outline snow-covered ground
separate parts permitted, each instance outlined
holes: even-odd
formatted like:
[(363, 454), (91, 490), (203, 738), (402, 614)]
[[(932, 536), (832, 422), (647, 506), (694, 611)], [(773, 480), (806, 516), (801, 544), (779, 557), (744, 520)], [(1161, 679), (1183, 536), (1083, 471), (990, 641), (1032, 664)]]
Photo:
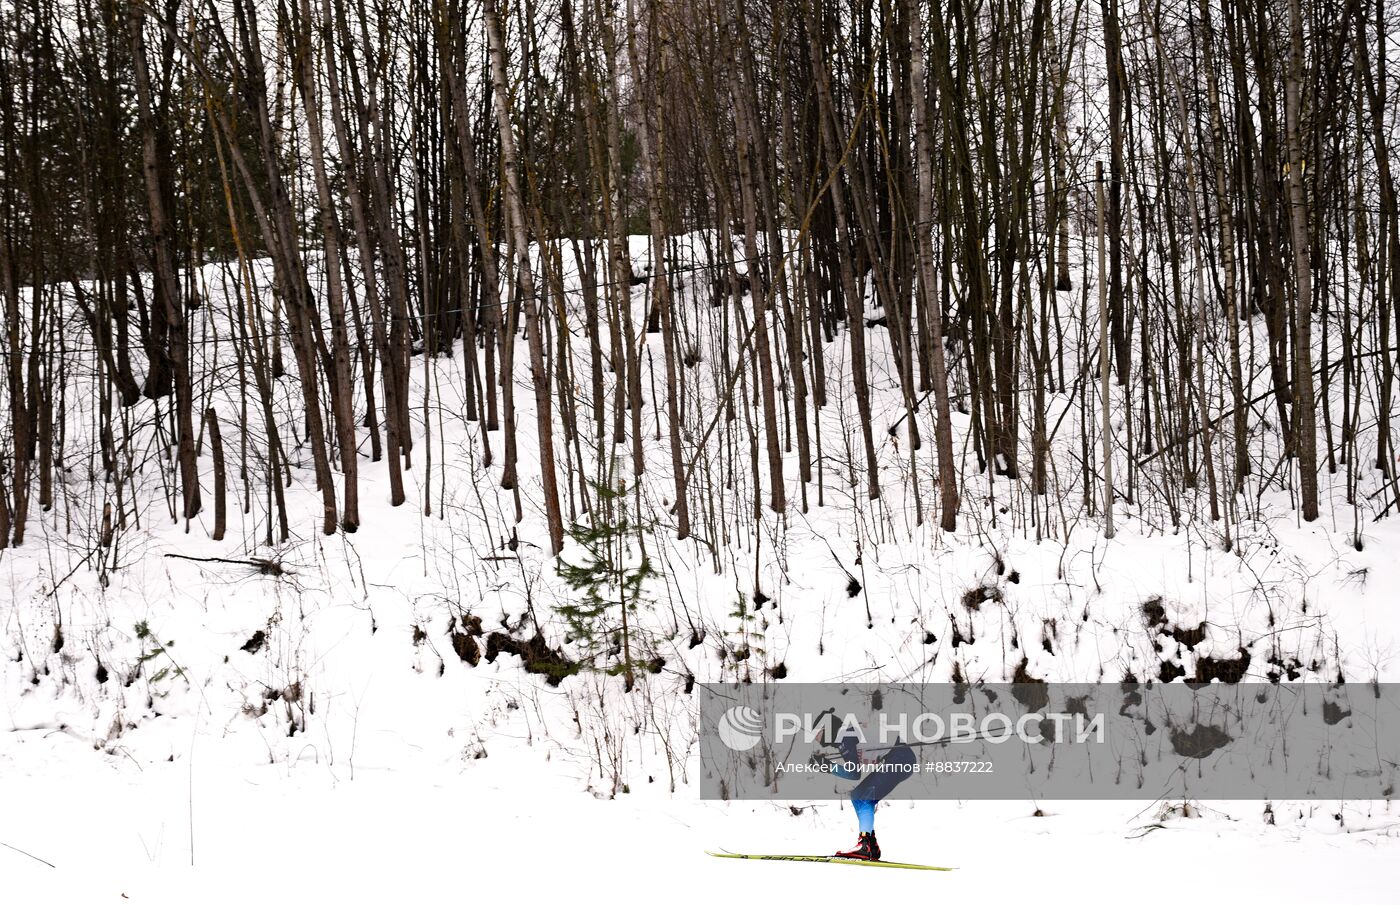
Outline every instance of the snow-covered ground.
[(188, 762), (94, 766), (68, 757), (48, 762), (39, 779), (7, 773), (0, 783), (6, 805), (5, 832), (57, 866), (51, 868), (6, 849), (3, 874), (6, 902), (146, 902), (173, 903), (457, 901), (518, 895), (537, 901), (609, 902), (620, 895), (664, 902), (749, 901), (905, 896), (934, 901), (1173, 902), (1201, 897), (1238, 902), (1313, 901), (1379, 903), (1391, 901), (1396, 877), (1395, 819), (1384, 807), (1311, 805), (1266, 826), (1259, 803), (1226, 805), (1198, 819), (1159, 820), (1156, 807), (1119, 803), (1044, 803), (1045, 817), (1034, 817), (1031, 804), (926, 802), (889, 804), (878, 817), (887, 857), (958, 867), (950, 873), (875, 871), (838, 865), (741, 862), (708, 858), (704, 847), (749, 851), (820, 852), (851, 841), (853, 823), (848, 806), (824, 802), (793, 814), (785, 805), (722, 805), (683, 795), (639, 794), (608, 802), (584, 794), (541, 755), (522, 746), (465, 767), (456, 757), (364, 762), (352, 782), (345, 772), (307, 765), (222, 767), (213, 762)]
[[(1064, 419), (1056, 492), (1037, 532), (1022, 488), (964, 469), (964, 515), (956, 537), (937, 531), (931, 441), (911, 471), (904, 436), (883, 431), (902, 413), (883, 329), (867, 330), (881, 375), (873, 387), (885, 498), (874, 504), (843, 481), (859, 451), (853, 402), (843, 397), (844, 335), (824, 349), (833, 401), (821, 415), (827, 452), (825, 505), (802, 512), (789, 456), (789, 512), (752, 523), (746, 439), (733, 454), (711, 439), (712, 467), (697, 468), (693, 499), (725, 504), (711, 519), (728, 525), (728, 548), (676, 542), (667, 522), (668, 454), (644, 413), (652, 471), (640, 490), (656, 523), (649, 551), (661, 576), (648, 588), (644, 653), (665, 662), (626, 696), (619, 678), (584, 672), (552, 686), (510, 653), (484, 659), (491, 633), (528, 639), (533, 612), (552, 647), (566, 644), (552, 605), (569, 594), (546, 552), (528, 385), (518, 383), (524, 522), (514, 527), (512, 500), (482, 465), (478, 428), (461, 417), (462, 355), (432, 362), (431, 440), (421, 433), (406, 506), (390, 508), (385, 464), (361, 460), (362, 530), (324, 538), (308, 462), (292, 471), (292, 542), (274, 549), (259, 545), (267, 514), (261, 500), (241, 514), (242, 484), (231, 466), (229, 541), (163, 517), (159, 472), (149, 460), (136, 498), (142, 520), (108, 550), (93, 543), (104, 493), (74, 461), (60, 505), (32, 522), (26, 546), (0, 555), (0, 902), (434, 901), (511, 893), (537, 899), (683, 901), (888, 894), (987, 900), (1174, 902), (1203, 895), (1238, 902), (1389, 901), (1400, 873), (1400, 808), (1378, 802), (1208, 802), (1139, 802), (893, 802), (881, 808), (878, 827), (886, 858), (958, 867), (943, 874), (708, 859), (703, 850), (824, 853), (854, 841), (855, 821), (844, 803), (723, 803), (698, 800), (691, 680), (890, 681), (1008, 680), (1019, 666), (1035, 678), (1076, 682), (1193, 674), (1200, 657), (1248, 658), (1249, 680), (1399, 680), (1400, 524), (1364, 519), (1361, 551), (1341, 478), (1323, 480), (1323, 519), (1300, 524), (1283, 488), (1250, 486), (1249, 520), (1231, 526), (1233, 549), (1224, 551), (1219, 527), (1197, 517), (1172, 530), (1150, 492), (1141, 506), (1120, 503), (1118, 536), (1106, 542), (1099, 522), (1079, 508), (1077, 416)], [(713, 413), (718, 313), (694, 298), (681, 317), (706, 354), (691, 374), (687, 428), (693, 445)], [(235, 448), (236, 374), (212, 370), (208, 390)], [(93, 394), (81, 367), (70, 376), (73, 423), (82, 424)], [(197, 557), (276, 559), (282, 574)], [(415, 400), (422, 401), (425, 362), (414, 358)], [(294, 377), (279, 390), (295, 425)], [(1170, 633), (1199, 628), (1204, 638), (1189, 648)], [(220, 298), (220, 271), (209, 267), (207, 299)], [(954, 415), (955, 443), (964, 449), (968, 420)], [(926, 523), (914, 524), (915, 488)], [(202, 317), (226, 317), (211, 300)]]

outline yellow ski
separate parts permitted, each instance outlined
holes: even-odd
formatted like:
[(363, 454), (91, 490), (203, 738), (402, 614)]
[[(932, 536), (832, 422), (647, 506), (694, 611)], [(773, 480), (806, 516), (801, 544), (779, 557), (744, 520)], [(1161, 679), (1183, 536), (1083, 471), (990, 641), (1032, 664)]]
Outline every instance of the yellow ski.
[(886, 861), (876, 861), (828, 856), (804, 855), (780, 855), (740, 854), (736, 853), (707, 851), (706, 853), (715, 857), (736, 859), (830, 863), (917, 870), (950, 871), (955, 868)]

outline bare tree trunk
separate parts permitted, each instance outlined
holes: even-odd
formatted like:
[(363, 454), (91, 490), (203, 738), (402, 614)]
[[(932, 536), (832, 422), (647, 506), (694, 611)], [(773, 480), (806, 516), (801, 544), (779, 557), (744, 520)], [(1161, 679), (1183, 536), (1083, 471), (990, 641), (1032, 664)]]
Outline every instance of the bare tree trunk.
[(1304, 161), (1301, 138), (1302, 92), (1304, 57), (1303, 26), (1299, 0), (1289, 0), (1289, 26), (1291, 50), (1285, 85), (1285, 113), (1289, 163), (1288, 182), (1292, 247), (1296, 279), (1294, 318), (1295, 433), (1304, 521), (1313, 521), (1319, 517), (1315, 409), (1311, 345), (1312, 286), (1308, 226), (1308, 212), (1303, 183)]
[(942, 530), (951, 532), (956, 530), (959, 499), (951, 427), (951, 411), (947, 381), (941, 303), (937, 297), (933, 257), (933, 177), (932, 139), (928, 121), (923, 27), (917, 0), (904, 0), (910, 35), (910, 75), (912, 95), (912, 112), (917, 150), (918, 194), (916, 234), (920, 299), (931, 335), (929, 341), (932, 390), (935, 402), (935, 438), (939, 482)]
[(1100, 391), (1104, 521), (1104, 537), (1110, 540), (1115, 536), (1113, 512), (1114, 500), (1110, 406), (1111, 349), (1109, 339), (1109, 292), (1105, 254), (1105, 205), (1102, 161), (1096, 163), (1098, 293), (1099, 297), (1099, 335), (1098, 352), (1100, 372)]
[[(0, 548), (23, 545), (28, 509), (28, 474), (30, 455), (30, 437), (28, 411), (25, 405), (23, 354), (21, 343), (20, 302), (13, 260), (10, 251), (10, 235), (6, 229), (0, 232), (0, 288), (4, 294), (7, 342), (6, 356), (12, 439), (11, 490), (9, 499), (0, 489), (0, 529)], [(6, 225), (0, 219), (0, 230)]]
[(297, 76), (304, 107), (318, 204), (324, 253), (323, 270), (326, 281), (326, 294), (331, 322), (331, 361), (328, 368), (329, 392), (344, 484), (344, 502), (340, 524), (345, 531), (353, 533), (359, 528), (358, 491), (358, 457), (351, 385), (349, 341), (340, 266), (340, 230), (325, 164), (321, 118), (322, 112), (318, 102), (312, 44), (312, 18), (310, 0), (299, 0), (301, 23), (294, 38), (296, 42)]
[(811, 63), (819, 104), (818, 114), (823, 154), (829, 174), (829, 188), (837, 229), (838, 258), (851, 354), (850, 365), (866, 462), (867, 491), (870, 500), (880, 497), (878, 467), (873, 440), (864, 329), (864, 305), (862, 289), (857, 283), (850, 252), (852, 245), (851, 231), (847, 215), (847, 199), (841, 176), (844, 160), (843, 147), (838, 137), (835, 110), (823, 53), (822, 35), (813, 7), (807, 6), (808, 39), (811, 44)]
[(1234, 475), (1231, 492), (1238, 492), (1244, 479), (1251, 471), (1248, 450), (1247, 412), (1244, 403), (1246, 389), (1244, 384), (1237, 298), (1238, 294), (1235, 255), (1235, 239), (1232, 208), (1233, 200), (1228, 190), (1227, 180), (1225, 131), (1214, 54), (1214, 35), (1211, 17), (1210, 0), (1200, 0), (1200, 11), (1203, 30), (1202, 53), (1210, 115), (1213, 167), (1216, 186), (1220, 237), (1219, 248), (1224, 276), (1225, 312), (1230, 350), (1231, 397), (1234, 409), (1233, 422)]
[(212, 407), (205, 410), (205, 421), (209, 434), (213, 464), (214, 492), (215, 501), (214, 526), (211, 538), (216, 541), (220, 541), (224, 538), (226, 529), (226, 476), (224, 451), (219, 423), (214, 409)]
[[(754, 174), (754, 126), (748, 119), (745, 98), (740, 86), (736, 67), (730, 67), (729, 88), (735, 111), (739, 182), (744, 224), (744, 244), (749, 295), (752, 301), (755, 331), (755, 349), (770, 486), (769, 507), (776, 512), (782, 512), (786, 506), (782, 461), (782, 449), (778, 434), (771, 341), (768, 323), (769, 287), (763, 276), (757, 238), (759, 229)], [(742, 40), (742, 35), (734, 34), (731, 39)]]
[[(643, 73), (638, 48), (638, 29), (634, 0), (627, 0), (627, 51), (633, 83), (643, 93), (642, 127), (639, 134), (644, 168), (647, 174), (647, 194), (653, 306), (659, 314), (662, 330), (663, 357), (666, 375), (666, 403), (670, 452), (676, 498), (674, 507), (678, 540), (690, 537), (690, 520), (681, 437), (681, 418), (679, 413), (676, 359), (676, 331), (666, 259), (661, 152), (661, 132), (659, 122), (658, 99), (652, 86), (654, 72)], [(665, 46), (652, 21), (648, 28), (649, 64), (654, 58), (658, 46)]]
[(160, 173), (162, 164), (157, 146), (157, 129), (144, 40), (145, 9), (133, 3), (128, 14), (133, 60), (133, 77), (135, 82), (142, 136), (142, 166), (146, 189), (155, 271), (155, 294), (169, 326), (168, 355), (172, 365), (176, 394), (177, 444), (183, 496), (183, 518), (192, 519), (201, 509), (193, 420), (193, 393), (188, 358), (188, 338), (182, 300), (171, 248), (171, 227)]
[[(388, 334), (377, 268), (369, 199), (365, 195), (358, 172), (361, 164), (352, 141), (344, 110), (335, 52), (337, 47), (345, 48), (351, 71), (356, 66), (345, 9), (345, 0), (334, 0), (337, 26), (334, 32), (329, 30), (332, 0), (322, 0), (322, 10), (327, 29), (327, 38), (324, 42), (330, 112), (343, 167), (364, 288), (365, 302), (369, 312), (374, 346), (379, 355), (384, 385), (385, 419), (391, 506), (401, 505), (405, 498), (398, 435), (398, 384), (394, 374), (394, 356), (390, 353)], [(366, 363), (366, 394), (371, 411), (374, 404), (373, 387), (374, 367)], [(373, 152), (368, 147), (361, 147), (366, 156)]]
[(519, 166), (507, 93), (508, 86), (503, 38), (495, 0), (483, 0), (483, 13), (490, 51), (493, 96), (505, 174), (505, 199), (508, 219), (514, 234), (518, 282), (525, 317), (531, 372), (535, 395), (542, 489), (552, 554), (557, 555), (562, 550), (564, 533), (558, 493), (554, 451), (551, 395), (545, 368), (543, 342), (535, 295), (535, 286), (529, 254), (529, 238), (519, 174)]

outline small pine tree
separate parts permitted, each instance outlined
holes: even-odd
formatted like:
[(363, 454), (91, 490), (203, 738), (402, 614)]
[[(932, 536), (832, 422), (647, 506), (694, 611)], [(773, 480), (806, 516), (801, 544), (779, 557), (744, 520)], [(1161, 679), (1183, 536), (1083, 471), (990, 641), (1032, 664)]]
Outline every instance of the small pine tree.
[[(635, 680), (632, 652), (634, 627), (632, 617), (646, 601), (644, 584), (657, 574), (639, 539), (639, 533), (646, 526), (630, 521), (627, 506), (628, 488), (622, 482), (615, 490), (603, 484), (595, 484), (595, 503), (591, 520), (577, 522), (567, 531), (572, 544), (557, 558), (556, 571), (566, 583), (582, 596), (556, 606), (555, 610), (567, 620), (572, 639), (581, 642), (589, 656), (595, 656), (604, 639), (614, 636), (615, 626), (620, 623), (622, 662), (606, 671), (625, 675), (625, 688), (630, 692)], [(571, 554), (579, 561), (572, 562), (565, 557)]]
[(728, 615), (738, 621), (738, 629), (727, 633), (735, 639), (735, 645), (730, 654), (736, 673), (736, 679), (742, 669), (742, 680), (746, 683), (752, 681), (752, 669), (751, 656), (756, 653), (762, 658), (766, 656), (767, 650), (763, 645), (765, 638), (764, 629), (756, 612), (750, 608), (747, 598), (741, 594), (734, 610)]

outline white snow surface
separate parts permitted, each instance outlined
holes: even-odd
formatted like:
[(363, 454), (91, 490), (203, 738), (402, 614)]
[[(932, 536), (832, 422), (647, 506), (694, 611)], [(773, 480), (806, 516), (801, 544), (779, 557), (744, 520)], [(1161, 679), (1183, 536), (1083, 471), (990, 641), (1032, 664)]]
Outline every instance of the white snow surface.
[[(463, 420), (463, 357), (412, 360), (417, 442), (405, 506), (389, 507), (387, 467), (361, 456), (362, 530), (325, 538), (307, 455), (290, 434), (299, 398), (293, 376), (281, 380), (287, 447), (294, 450), (291, 542), (267, 547), (265, 500), (242, 513), (235, 372), (217, 370), (205, 388), (223, 420), (230, 464), (230, 537), (213, 543), (211, 484), (197, 525), (173, 524), (163, 501), (149, 400), (135, 406), (140, 524), (120, 533), (115, 549), (96, 549), (95, 528), (112, 489), (72, 457), (54, 510), (34, 516), (25, 547), (0, 553), (0, 903), (440, 902), (516, 895), (526, 900), (708, 902), (896, 896), (963, 901), (1389, 902), (1400, 874), (1400, 812), (1389, 802), (1192, 802), (1063, 802), (893, 802), (881, 806), (877, 827), (886, 858), (958, 868), (940, 873), (712, 859), (704, 851), (825, 854), (854, 841), (855, 822), (847, 803), (699, 801), (693, 701), (685, 682), (754, 678), (781, 662), (790, 681), (949, 681), (955, 663), (966, 680), (1007, 681), (1023, 659), (1030, 675), (1057, 682), (1155, 678), (1164, 658), (1192, 673), (1195, 657), (1251, 651), (1250, 680), (1296, 660), (1297, 681), (1399, 681), (1400, 522), (1352, 513), (1341, 477), (1323, 476), (1323, 519), (1301, 524), (1290, 507), (1287, 484), (1250, 483), (1249, 519), (1230, 527), (1233, 549), (1223, 550), (1222, 526), (1189, 512), (1174, 530), (1144, 476), (1138, 504), (1119, 501), (1116, 539), (1080, 507), (1078, 416), (1064, 418), (1047, 526), (1037, 537), (1024, 485), (979, 474), (965, 453), (963, 518), (956, 536), (938, 531), (930, 413), (919, 412), (926, 442), (911, 469), (906, 435), (883, 430), (902, 413), (884, 329), (867, 330), (878, 370), (873, 392), (885, 498), (873, 503), (845, 477), (860, 455), (853, 400), (844, 397), (845, 334), (823, 348), (833, 400), (823, 413), (826, 495), (802, 511), (794, 455), (785, 460), (790, 508), (753, 526), (747, 439), (734, 450), (735, 463), (697, 467), (691, 505), (728, 524), (729, 547), (676, 542), (669, 526), (669, 454), (649, 395), (643, 416), (649, 465), (641, 492), (658, 524), (647, 542), (661, 577), (649, 587), (648, 650), (666, 664), (623, 695), (620, 678), (585, 672), (552, 687), (509, 654), (471, 667), (455, 654), (449, 627), (479, 616), (485, 631), (525, 631), (532, 607), (551, 646), (568, 645), (551, 605), (568, 595), (547, 553), (528, 377), (517, 377), (524, 521), (514, 525), (512, 499), (482, 462), (479, 425)], [(715, 411), (717, 312), (695, 296), (681, 316), (703, 352), (686, 417), (689, 455)], [(1173, 625), (1207, 627), (1194, 653), (1153, 631), (1141, 605), (1157, 596)], [(227, 269), (205, 267), (204, 331), (226, 328)], [(69, 416), (80, 427), (93, 407), (90, 369), (71, 369)], [(169, 558), (164, 554), (279, 560), (287, 574), (266, 576), (247, 566)], [(757, 586), (770, 598), (746, 625), (731, 613)], [(1002, 596), (970, 611), (962, 594), (983, 584)], [(967, 450), (968, 418), (954, 414), (955, 445)], [(742, 665), (721, 655), (744, 642), (756, 653)], [(576, 379), (587, 374), (576, 311)], [(646, 338), (661, 385), (660, 336)], [(1075, 399), (1060, 393), (1050, 403), (1055, 417)], [(422, 395), (426, 372), (433, 387), (426, 423)], [(914, 523), (917, 486), (925, 523)]]

